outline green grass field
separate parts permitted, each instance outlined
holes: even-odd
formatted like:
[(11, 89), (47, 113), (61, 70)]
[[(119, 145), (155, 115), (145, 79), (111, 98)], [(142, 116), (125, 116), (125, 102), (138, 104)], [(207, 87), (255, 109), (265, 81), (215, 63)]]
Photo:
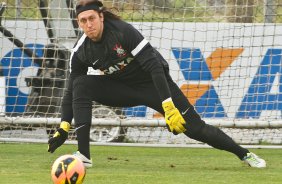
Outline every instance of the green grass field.
[[(213, 184), (275, 184), (282, 183), (282, 149), (254, 149), (250, 150), (265, 158), (268, 164), (266, 169), (256, 169), (248, 167), (244, 164), (232, 154), (214, 149), (201, 148), (165, 148), (131, 147), (99, 146), (92, 146), (91, 151), (94, 163), (94, 167), (87, 170), (87, 172), (84, 184), (206, 184), (204, 183)], [(52, 184), (50, 174), (51, 166), (54, 160), (61, 155), (71, 153), (76, 150), (76, 145), (64, 145), (53, 154), (47, 153), (47, 144), (10, 144), (4, 143), (0, 145), (0, 184)]]

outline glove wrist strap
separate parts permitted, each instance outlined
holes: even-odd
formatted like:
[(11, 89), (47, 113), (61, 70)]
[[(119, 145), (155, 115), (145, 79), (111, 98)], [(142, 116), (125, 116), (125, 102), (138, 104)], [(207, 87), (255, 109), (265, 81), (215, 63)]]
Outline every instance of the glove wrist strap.
[(162, 106), (165, 112), (169, 111), (175, 108), (174, 104), (171, 98), (169, 98), (167, 99), (162, 102)]
[(171, 97), (169, 98), (168, 98), (161, 103), (165, 103), (173, 100), (172, 99)]

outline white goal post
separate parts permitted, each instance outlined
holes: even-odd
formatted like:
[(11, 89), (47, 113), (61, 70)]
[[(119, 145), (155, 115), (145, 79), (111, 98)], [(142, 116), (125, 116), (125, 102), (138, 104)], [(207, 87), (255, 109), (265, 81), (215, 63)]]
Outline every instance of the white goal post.
[[(117, 126), (124, 127), (166, 127), (164, 119), (156, 119), (134, 118), (124, 118), (126, 119), (118, 118), (110, 118), (104, 117), (106, 118), (92, 118), (92, 126), (106, 126), (113, 127)], [(248, 120), (244, 119), (238, 120), (234, 119), (232, 120), (224, 119), (226, 120), (218, 119), (211, 118), (209, 119), (204, 119), (206, 123), (214, 126), (228, 128), (244, 128), (248, 129), (265, 128), (282, 128), (282, 120), (273, 120), (269, 121), (265, 120)], [(21, 125), (44, 125), (48, 126), (48, 125), (52, 126), (53, 125), (58, 126), (60, 123), (60, 118), (45, 118), (23, 117), (25, 118), (19, 117), (0, 117), (0, 124)]]
[[(278, 1), (259, 0), (255, 1), (191, 0), (169, 0), (163, 1), (141, 0), (132, 0), (124, 1), (106, 0), (102, 2), (108, 7), (116, 7), (120, 16), (137, 28), (164, 57), (169, 63), (171, 76), (181, 89), (191, 103), (207, 123), (221, 128), (239, 143), (244, 144), (282, 144), (282, 24), (281, 8), (278, 8)], [(22, 0), (15, 3), (9, 1), (5, 2), (5, 9), (1, 9), (1, 19), (0, 30), (3, 38), (0, 42), (0, 141), (19, 140), (23, 141), (32, 139), (36, 141), (44, 141), (53, 134), (60, 121), (60, 105), (62, 96), (67, 83), (69, 55), (72, 47), (81, 32), (77, 25), (74, 15), (74, 7), (77, 1), (63, 0), (42, 0), (31, 3), (27, 0)], [(91, 134), (91, 140), (95, 142), (117, 142), (167, 144), (183, 145), (193, 143), (198, 143), (181, 135), (175, 136), (167, 132), (164, 120), (156, 111), (144, 106), (119, 108), (107, 107), (93, 102), (93, 116)], [(89, 69), (89, 74), (95, 75), (100, 73)]]

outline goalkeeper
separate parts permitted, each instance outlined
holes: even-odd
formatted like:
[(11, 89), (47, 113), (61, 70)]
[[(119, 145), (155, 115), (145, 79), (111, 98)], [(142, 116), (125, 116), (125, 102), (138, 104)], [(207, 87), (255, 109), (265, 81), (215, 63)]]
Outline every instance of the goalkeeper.
[[(218, 128), (205, 123), (198, 114), (179, 88), (170, 77), (168, 64), (158, 51), (152, 47), (148, 41), (131, 25), (125, 22), (107, 8), (99, 0), (79, 0), (76, 7), (76, 12), (78, 23), (84, 33), (77, 42), (72, 51), (70, 62), (70, 75), (67, 90), (63, 98), (61, 123), (60, 127), (54, 135), (48, 142), (48, 151), (52, 153), (60, 146), (64, 143), (68, 136), (71, 121), (74, 117), (78, 144), (78, 151), (74, 154), (82, 159), (86, 167), (92, 167), (92, 162), (90, 152), (89, 136), (92, 114), (92, 100), (108, 106), (125, 107), (145, 105), (159, 112), (164, 115), (168, 130), (174, 134), (184, 133), (188, 137), (206, 143), (215, 148), (233, 153), (241, 160), (253, 167), (261, 168), (266, 166), (265, 161), (253, 153), (235, 143), (231, 138)], [(91, 67), (96, 70), (100, 70), (103, 75), (87, 75), (88, 67)]]

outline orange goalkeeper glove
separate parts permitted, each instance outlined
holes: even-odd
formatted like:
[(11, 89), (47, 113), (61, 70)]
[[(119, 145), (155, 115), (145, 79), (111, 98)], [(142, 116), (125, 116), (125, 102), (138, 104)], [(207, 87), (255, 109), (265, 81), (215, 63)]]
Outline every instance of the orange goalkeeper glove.
[(186, 123), (179, 111), (174, 105), (174, 104), (171, 98), (168, 98), (168, 99), (162, 102), (162, 106), (164, 110), (165, 114), (165, 121), (169, 128), (172, 133), (177, 134), (185, 132), (186, 130), (184, 126)]
[(49, 139), (48, 144), (48, 152), (52, 153), (65, 142), (68, 136), (68, 133), (70, 128), (70, 124), (68, 122), (64, 121), (62, 123), (61, 121), (60, 127), (55, 133), (52, 138)]

